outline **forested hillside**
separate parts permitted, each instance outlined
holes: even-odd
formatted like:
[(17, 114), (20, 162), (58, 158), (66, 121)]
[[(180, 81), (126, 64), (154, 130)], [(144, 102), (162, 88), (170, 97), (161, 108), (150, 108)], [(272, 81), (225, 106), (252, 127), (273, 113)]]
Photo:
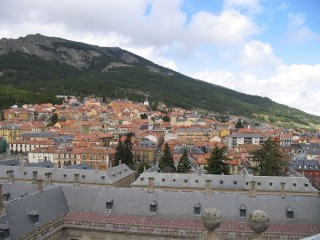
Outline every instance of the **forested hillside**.
[(290, 124), (301, 124), (306, 126), (320, 123), (320, 118), (274, 102), (267, 98), (249, 95), (194, 79), (160, 66), (127, 51), (117, 48), (104, 48), (57, 38), (50, 38), (36, 34), (15, 40), (11, 39), (0, 39), (0, 80), (1, 90), (0, 103), (2, 108), (17, 103), (52, 101), (54, 95), (62, 94), (67, 95), (85, 96), (91, 94), (98, 96), (110, 98), (126, 98), (138, 101), (143, 101), (147, 95), (150, 102), (163, 102), (170, 107), (176, 106), (188, 109), (201, 109), (212, 112), (224, 114), (230, 114), (256, 118), (262, 120), (284, 122)]

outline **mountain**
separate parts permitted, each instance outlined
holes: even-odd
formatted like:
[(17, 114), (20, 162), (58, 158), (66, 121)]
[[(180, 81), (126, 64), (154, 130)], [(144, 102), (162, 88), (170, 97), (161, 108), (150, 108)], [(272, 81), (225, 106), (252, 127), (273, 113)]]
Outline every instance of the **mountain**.
[(171, 107), (175, 106), (190, 109), (204, 110), (222, 114), (230, 114), (287, 124), (289, 126), (295, 126), (300, 125), (312, 127), (320, 123), (320, 118), (277, 103), (267, 98), (245, 94), (219, 86), (191, 78), (169, 69), (163, 67), (132, 53), (120, 48), (96, 46), (53, 37), (48, 37), (38, 34), (14, 39), (0, 39), (0, 106), (4, 107), (16, 103), (42, 101), (47, 100), (58, 94), (84, 96), (91, 94), (97, 96), (113, 98), (126, 98), (138, 101), (143, 101), (147, 95), (150, 102), (163, 102)]

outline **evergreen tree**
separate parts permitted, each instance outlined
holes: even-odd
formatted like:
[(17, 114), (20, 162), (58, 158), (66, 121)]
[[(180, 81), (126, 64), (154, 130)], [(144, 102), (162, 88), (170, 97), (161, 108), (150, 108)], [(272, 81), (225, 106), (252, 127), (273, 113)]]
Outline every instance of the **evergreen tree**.
[(278, 176), (283, 174), (283, 167), (287, 164), (284, 160), (278, 144), (274, 141), (273, 142), (270, 138), (263, 144), (262, 148), (256, 150), (256, 151), (252, 152), (253, 160), (256, 164), (256, 167), (252, 167), (252, 171), (253, 170), (255, 174), (262, 176)]
[(237, 124), (236, 122), (235, 126), (236, 129), (243, 128), (244, 128), (243, 123), (242, 125), (241, 119), (238, 119)]
[(143, 161), (145, 160), (141, 161), (140, 165), (139, 163), (138, 172), (139, 174), (143, 173), (144, 169), (146, 169), (150, 168), (149, 162), (147, 161)]
[(164, 172), (174, 172), (176, 170), (175, 167), (173, 158), (171, 153), (170, 152), (169, 146), (166, 142), (162, 157), (160, 159), (159, 164), (158, 164), (160, 169)]
[(205, 171), (206, 170), (208, 174), (229, 174), (229, 167), (227, 161), (230, 159), (225, 155), (226, 151), (226, 147), (218, 148), (216, 145), (214, 149), (212, 149), (210, 157), (206, 160), (208, 160), (208, 166), (205, 167)]
[(168, 115), (164, 115), (163, 117), (162, 115), (162, 120), (165, 122), (170, 122), (170, 117)]
[(123, 144), (121, 140), (121, 138), (119, 135), (119, 139), (118, 144), (116, 148), (115, 159), (115, 164), (116, 166), (119, 165), (120, 160), (123, 160), (124, 157)]
[(134, 166), (133, 165), (133, 158), (132, 149), (131, 134), (127, 134), (126, 137), (126, 138), (123, 143), (123, 163), (127, 164), (130, 167)]
[(190, 171), (191, 167), (191, 165), (188, 158), (187, 150), (184, 150), (183, 155), (181, 157), (177, 166), (177, 172), (180, 173), (186, 173)]

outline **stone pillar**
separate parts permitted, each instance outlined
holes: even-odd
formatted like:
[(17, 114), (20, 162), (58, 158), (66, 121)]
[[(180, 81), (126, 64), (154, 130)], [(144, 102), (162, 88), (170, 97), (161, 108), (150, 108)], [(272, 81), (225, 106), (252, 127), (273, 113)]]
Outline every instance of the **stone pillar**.
[(149, 177), (148, 180), (148, 192), (150, 193), (154, 192), (154, 178)]
[(38, 190), (39, 192), (43, 192), (43, 183), (42, 179), (38, 179), (37, 182)]
[(248, 239), (250, 240), (265, 240), (267, 239), (262, 236), (262, 233), (268, 229), (269, 223), (269, 216), (264, 211), (260, 210), (254, 210), (249, 216), (247, 220), (248, 223), (251, 230), (255, 232), (253, 236)]
[(250, 181), (250, 189), (249, 196), (252, 197), (256, 197), (256, 181)]
[(77, 174), (74, 174), (74, 181), (73, 186), (75, 187), (79, 187), (80, 185), (80, 180), (79, 176), (81, 175)]
[(9, 170), (7, 171), (8, 177), (8, 183), (14, 183), (14, 171), (13, 170)]
[(220, 211), (216, 209), (212, 208), (207, 208), (201, 215), (201, 217), (202, 223), (207, 230), (207, 233), (206, 233), (196, 239), (199, 240), (221, 240), (223, 239), (219, 234), (214, 231), (216, 229), (221, 225), (222, 221), (222, 216)]
[(286, 197), (285, 188), (285, 182), (281, 182), (280, 184), (281, 188), (281, 193), (280, 194), (281, 198), (285, 198)]
[(32, 184), (37, 184), (38, 176), (38, 172), (36, 171), (32, 171), (32, 175), (33, 173), (32, 178)]

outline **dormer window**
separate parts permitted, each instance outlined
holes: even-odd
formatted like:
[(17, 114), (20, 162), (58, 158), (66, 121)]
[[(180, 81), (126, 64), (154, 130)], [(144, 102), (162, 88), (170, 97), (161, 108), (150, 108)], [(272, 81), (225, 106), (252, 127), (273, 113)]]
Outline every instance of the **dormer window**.
[(196, 215), (200, 215), (201, 211), (201, 206), (199, 202), (197, 202), (194, 206), (194, 214)]
[(165, 178), (162, 178), (162, 182), (165, 182)]
[(171, 180), (175, 183), (176, 181), (176, 179)]
[(39, 212), (36, 210), (27, 210), (27, 214), (34, 223), (38, 223), (39, 221)]
[(238, 184), (237, 183), (237, 181), (234, 181), (234, 185)]
[(109, 197), (106, 199), (106, 209), (112, 209), (113, 205), (113, 198)]
[(240, 213), (240, 217), (246, 217), (247, 214), (246, 207), (245, 205), (241, 205), (239, 209)]
[(157, 201), (155, 200), (153, 200), (150, 205), (150, 212), (156, 212), (157, 208)]
[(8, 200), (10, 196), (10, 192), (8, 191), (7, 191), (3, 193), (2, 197), (3, 197), (5, 201), (9, 201)]
[(186, 179), (184, 179), (184, 182), (187, 183), (189, 181)]
[(223, 180), (220, 180), (220, 184), (223, 184)]
[(294, 218), (294, 214), (293, 210), (289, 205), (286, 209), (286, 215), (287, 219), (293, 219)]

